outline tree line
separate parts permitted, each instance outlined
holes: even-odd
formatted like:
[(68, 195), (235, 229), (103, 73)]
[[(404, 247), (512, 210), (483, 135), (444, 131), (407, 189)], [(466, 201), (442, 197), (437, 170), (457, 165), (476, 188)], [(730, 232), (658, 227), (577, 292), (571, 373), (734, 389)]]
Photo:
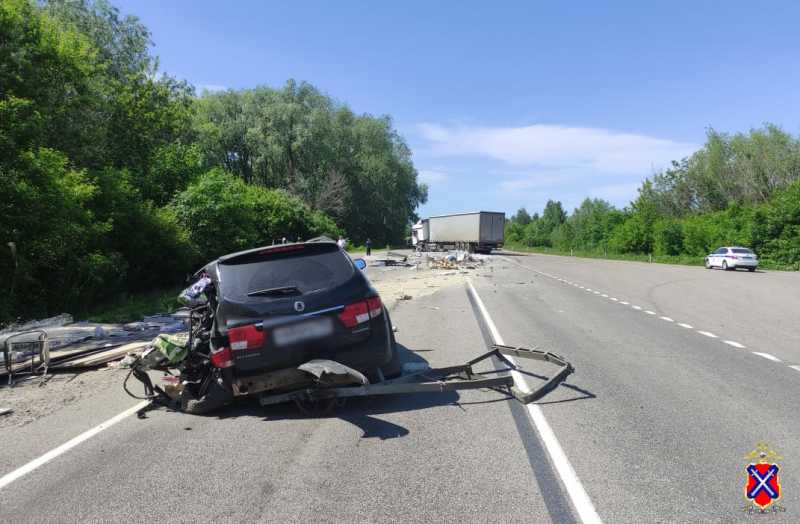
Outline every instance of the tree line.
[(723, 245), (745, 245), (759, 255), (763, 267), (797, 270), (800, 259), (800, 140), (771, 123), (762, 128), (732, 135), (709, 129), (704, 147), (682, 161), (673, 161), (670, 168), (652, 174), (639, 186), (637, 199), (623, 209), (617, 209), (604, 200), (588, 198), (569, 216), (558, 201), (548, 201), (542, 215), (530, 215), (523, 207), (507, 221), (506, 243), (534, 247), (554, 247), (565, 252), (570, 250), (598, 254), (647, 254), (701, 261), (704, 256)]
[(408, 146), (393, 126), (392, 118), (360, 115), (306, 83), (290, 80), (281, 88), (259, 87), (237, 91), (197, 93), (189, 83), (160, 72), (157, 59), (150, 54), (151, 35), (135, 16), (123, 16), (106, 0), (5, 0), (0, 3), (0, 291), (0, 322), (87, 310), (86, 306), (140, 291), (172, 286), (201, 264), (229, 252), (269, 244), (278, 239), (345, 235), (353, 242), (400, 243), (408, 223), (416, 219), (414, 210), (427, 200), (427, 186), (419, 183)]

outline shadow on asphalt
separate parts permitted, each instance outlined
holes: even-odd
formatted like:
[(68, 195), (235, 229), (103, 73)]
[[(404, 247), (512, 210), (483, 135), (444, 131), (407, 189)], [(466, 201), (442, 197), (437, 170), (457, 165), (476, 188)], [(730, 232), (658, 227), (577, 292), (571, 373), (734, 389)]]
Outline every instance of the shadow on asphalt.
[[(410, 433), (409, 428), (378, 418), (384, 414), (406, 412), (449, 406), (463, 410), (463, 406), (495, 403), (516, 402), (515, 398), (508, 392), (485, 389), (486, 395), (492, 395), (484, 400), (461, 402), (458, 392), (398, 394), (348, 398), (334, 408), (333, 413), (319, 418), (339, 418), (359, 428), (363, 433), (362, 438), (377, 438), (383, 440), (404, 437)], [(303, 420), (310, 417), (301, 412), (294, 402), (265, 406), (258, 405), (257, 401), (241, 399), (238, 403), (224, 407), (205, 416), (222, 420), (241, 417), (257, 417), (266, 422), (278, 420)], [(558, 386), (578, 392), (582, 396), (549, 402), (535, 402), (539, 404), (551, 404), (596, 398), (594, 394), (573, 385), (562, 383)], [(398, 343), (398, 354), (402, 363), (428, 363), (425, 359), (416, 354), (422, 350), (411, 351)], [(546, 380), (548, 377), (520, 370), (520, 372), (535, 379)], [(481, 372), (486, 375), (503, 372), (503, 370)]]
[(581, 396), (551, 401), (537, 401), (534, 403), (541, 405), (556, 404), (575, 401), (582, 400), (592, 399), (596, 398), (596, 395), (577, 386), (571, 384), (565, 383), (561, 383), (559, 387), (567, 388), (581, 394)]

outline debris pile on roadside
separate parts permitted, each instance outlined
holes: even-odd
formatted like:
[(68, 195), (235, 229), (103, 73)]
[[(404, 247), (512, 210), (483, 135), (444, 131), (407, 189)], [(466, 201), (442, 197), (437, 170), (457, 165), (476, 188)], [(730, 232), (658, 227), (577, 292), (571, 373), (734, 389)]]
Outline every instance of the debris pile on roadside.
[(123, 324), (109, 324), (85, 322), (74, 322), (70, 314), (7, 327), (0, 334), (0, 352), (2, 359), (0, 370), (0, 385), (13, 385), (15, 381), (38, 376), (46, 377), (48, 372), (55, 371), (94, 368), (117, 361), (150, 345), (158, 333), (173, 333), (187, 330), (183, 323), (188, 316), (188, 310), (179, 310), (173, 313), (147, 317), (138, 322)]

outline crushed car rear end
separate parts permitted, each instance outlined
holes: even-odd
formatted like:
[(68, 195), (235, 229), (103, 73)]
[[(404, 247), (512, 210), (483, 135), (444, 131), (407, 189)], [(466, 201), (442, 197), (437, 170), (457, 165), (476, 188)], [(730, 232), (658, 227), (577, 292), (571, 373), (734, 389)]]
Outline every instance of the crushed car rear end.
[(203, 268), (215, 284), (217, 305), (210, 346), (212, 363), (220, 369), (223, 380), (232, 386), (234, 395), (242, 395), (290, 386), (307, 379), (296, 367), (315, 358), (333, 360), (367, 374), (384, 367), (387, 373), (397, 360), (396, 346), (387, 314), (378, 294), (352, 260), (332, 241), (311, 242), (265, 247), (224, 256)]

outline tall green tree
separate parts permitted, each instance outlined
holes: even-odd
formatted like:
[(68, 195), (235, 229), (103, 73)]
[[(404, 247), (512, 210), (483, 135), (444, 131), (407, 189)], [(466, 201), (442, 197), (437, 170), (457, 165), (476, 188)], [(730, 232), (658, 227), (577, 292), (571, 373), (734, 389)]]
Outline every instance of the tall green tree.
[(247, 183), (280, 190), (304, 203), (312, 210), (334, 217), (350, 238), (360, 242), (368, 238), (388, 242), (402, 241), (406, 225), (416, 219), (414, 209), (427, 200), (427, 186), (419, 184), (408, 146), (394, 128), (391, 118), (355, 114), (346, 106), (334, 101), (311, 85), (290, 80), (280, 90), (263, 87), (248, 90), (201, 94), (195, 124), (205, 168), (222, 167)]

